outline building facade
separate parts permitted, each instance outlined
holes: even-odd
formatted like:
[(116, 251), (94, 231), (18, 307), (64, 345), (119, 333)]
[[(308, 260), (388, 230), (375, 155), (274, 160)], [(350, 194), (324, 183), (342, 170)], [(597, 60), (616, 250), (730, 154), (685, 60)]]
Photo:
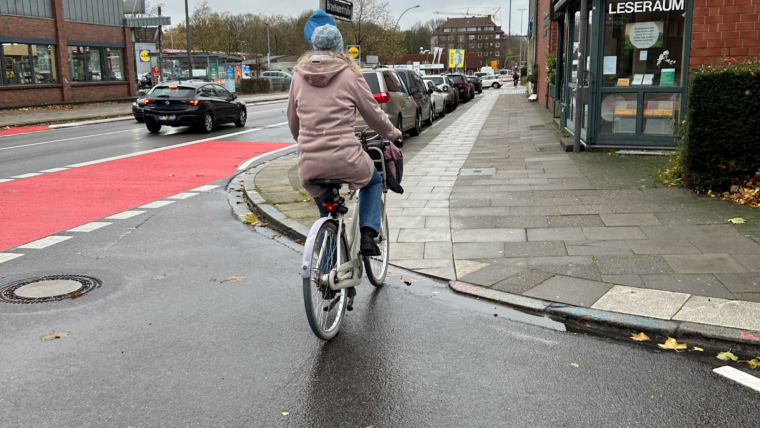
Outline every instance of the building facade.
[(504, 67), (506, 47), (506, 35), (501, 28), (494, 23), (490, 17), (466, 17), (464, 18), (450, 18), (438, 28), (432, 37), (431, 44), (435, 47), (442, 47), (446, 53), (451, 49), (463, 49), (468, 53), (475, 53), (483, 64), (490, 65), (492, 61), (496, 61), (499, 67)]
[(2, 68), (0, 79), (0, 107), (24, 106), (81, 101), (115, 99), (136, 96), (135, 68), (130, 27), (126, 27), (122, 0), (0, 0), (0, 64)]
[[(436, 74), (444, 72), (453, 72), (458, 71), (470, 75), (480, 70), (482, 63), (479, 56), (474, 52), (466, 52), (464, 59), (464, 67), (457, 69), (449, 68), (448, 55), (448, 51), (444, 51), (438, 59), (433, 53), (427, 54), (411, 54), (403, 55), (399, 61), (400, 64), (413, 65), (418, 62), (423, 70), (428, 74)], [(429, 67), (426, 65), (440, 65), (440, 67)]]
[[(541, 18), (547, 13), (555, 23), (548, 26), (556, 35), (543, 34), (543, 23), (535, 33), (539, 47), (543, 44), (557, 56), (555, 85), (548, 85), (548, 101), (545, 94), (546, 55), (538, 53), (536, 61), (543, 76), (538, 86), (539, 100), (555, 111), (555, 117), (562, 129), (575, 134), (576, 109), (581, 109), (581, 140), (583, 144), (604, 148), (639, 147), (670, 148), (676, 145), (676, 124), (680, 123), (686, 110), (688, 81), (691, 70), (701, 65), (722, 61), (731, 56), (735, 60), (760, 58), (760, 0), (587, 0), (588, 22), (585, 47), (581, 47), (580, 0), (538, 0), (538, 13)], [(586, 51), (586, 72), (582, 81), (578, 81), (579, 52)], [(556, 45), (552, 45), (551, 38), (556, 38)]]

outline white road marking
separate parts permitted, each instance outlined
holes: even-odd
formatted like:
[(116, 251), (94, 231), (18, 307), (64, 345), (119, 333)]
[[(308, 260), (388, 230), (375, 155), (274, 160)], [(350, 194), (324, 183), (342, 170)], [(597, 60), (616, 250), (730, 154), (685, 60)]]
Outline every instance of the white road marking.
[(166, 199), (170, 199), (183, 200), (196, 195), (199, 193), (192, 193), (184, 192), (186, 193), (182, 193), (172, 196), (171, 196)]
[(90, 232), (109, 225), (113, 223), (107, 222), (91, 222), (86, 224), (85, 224), (72, 229), (69, 229), (68, 232)]
[(152, 202), (139, 207), (138, 208), (148, 209), (159, 208), (170, 204), (176, 202), (174, 201), (164, 201), (160, 200), (158, 201)]
[(72, 238), (72, 236), (62, 236), (52, 235), (29, 243), (24, 245), (19, 246), (18, 248), (35, 249), (42, 249), (47, 247), (67, 240)]
[(283, 122), (266, 126), (265, 125), (264, 129), (269, 129), (277, 127), (288, 124), (287, 120), (286, 122)]
[(11, 178), (17, 179), (21, 179), (33, 177), (41, 175), (43, 175), (43, 173), (26, 173), (28, 174), (17, 175), (19, 176), (14, 176)]
[[(283, 110), (286, 108), (281, 108), (279, 109), (274, 109), (259, 111), (249, 112), (249, 116), (252, 115), (260, 113), (277, 111), (284, 112)], [(248, 108), (251, 108), (251, 106), (248, 106)]]
[(10, 182), (11, 181), (15, 181), (12, 179), (0, 179), (0, 183)]
[(110, 219), (119, 220), (128, 219), (144, 213), (147, 211), (135, 211), (129, 210), (107, 217), (106, 218), (106, 219)]
[(0, 253), (0, 263), (3, 263), (14, 259), (23, 256), (23, 254), (11, 253)]
[(53, 168), (51, 169), (39, 171), (42, 173), (51, 173), (63, 171), (68, 170), (68, 168)]
[(72, 122), (50, 125), (47, 129), (57, 129), (74, 127), (78, 126), (96, 124), (113, 122), (117, 121), (134, 120), (134, 116), (131, 114), (127, 115), (111, 118), (103, 119), (87, 120), (89, 121)]
[(756, 377), (744, 372), (729, 366), (723, 366), (712, 370), (716, 373), (752, 389), (760, 393), (760, 379)]
[(252, 163), (263, 157), (271, 155), (279, 152), (288, 150), (292, 149), (295, 145), (295, 144), (292, 145), (260, 155), (257, 156), (246, 161), (240, 165), (237, 169), (238, 170), (244, 170), (248, 168)]
[(219, 185), (205, 185), (189, 190), (192, 192), (206, 192), (214, 189), (220, 187)]
[(33, 146), (53, 143), (73, 140), (87, 138), (95, 137), (114, 134), (118, 133), (129, 132), (134, 132), (140, 129), (133, 129), (129, 130), (124, 130), (98, 134), (77, 137), (73, 137), (64, 139), (55, 140), (44, 142), (34, 143), (22, 145), (3, 148), (0, 148), (0, 151), (13, 149)]

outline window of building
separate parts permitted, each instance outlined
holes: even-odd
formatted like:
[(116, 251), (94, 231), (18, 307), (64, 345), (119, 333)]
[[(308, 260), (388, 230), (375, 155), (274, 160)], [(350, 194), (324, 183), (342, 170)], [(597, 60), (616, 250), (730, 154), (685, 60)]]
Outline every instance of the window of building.
[(643, 126), (643, 134), (666, 135), (675, 135), (674, 125), (681, 121), (681, 93), (649, 93), (644, 95)]
[(478, 52), (478, 56), (481, 57), (482, 57), (482, 52)]
[(453, 35), (449, 35), (448, 37), (448, 41), (454, 41), (454, 37)]
[(84, 52), (84, 48), (79, 46), (69, 46), (69, 56), (70, 78), (72, 82), (82, 82), (86, 81), (85, 69)]
[(29, 84), (33, 83), (31, 62), (29, 48), (29, 44), (11, 43), (4, 43), (2, 46), (5, 62), (3, 66), (6, 84), (10, 85), (19, 84)]
[(478, 48), (482, 48), (482, 43), (478, 43)]
[(69, 56), (70, 78), (72, 82), (122, 81), (126, 80), (126, 73), (124, 67), (123, 48), (117, 48), (90, 47), (76, 46), (69, 46)]
[(32, 52), (33, 64), (35, 72), (35, 83), (40, 84), (53, 83), (57, 83), (57, 77), (55, 51), (55, 46), (49, 45), (32, 45), (31, 48)]
[(482, 35), (478, 35), (478, 39), (480, 40), (484, 37)]
[(497, 57), (500, 56), (500, 52), (498, 51), (496, 51), (495, 53), (495, 57), (496, 55)]
[(604, 95), (601, 106), (601, 133), (627, 134), (634, 134), (636, 131), (637, 97), (637, 93), (610, 93)]
[(447, 33), (451, 32), (452, 29), (450, 28), (444, 28), (443, 31), (445, 33)]
[(460, 27), (456, 30), (459, 32), (464, 32), (466, 31), (466, 27)]
[(478, 31), (478, 28), (476, 27), (469, 27), (468, 26), (467, 31), (472, 32)]
[(621, 3), (610, 3), (605, 19), (604, 66), (603, 87), (625, 86), (682, 86), (682, 66), (684, 59), (685, 14), (682, 2), (673, 1), (673, 10), (665, 10), (625, 13), (625, 7), (620, 7)]
[(495, 47), (498, 47), (496, 48), (500, 47), (500, 43), (496, 42), (498, 43), (495, 43)]
[(458, 40), (459, 42), (463, 42), (465, 41), (465, 37), (464, 35), (460, 35)]
[(470, 49), (474, 49), (475, 48), (475, 44), (473, 43), (472, 42), (469, 46)]
[(123, 64), (123, 50), (120, 48), (105, 48), (105, 54), (108, 76), (108, 80), (115, 81), (121, 81), (125, 80), (125, 74)]
[(500, 34), (496, 34), (495, 37), (495, 39), (500, 39)]
[(0, 85), (20, 85), (53, 83), (57, 82), (57, 76), (55, 54), (55, 46), (51, 45), (26, 44), (9, 42), (0, 44), (0, 58), (5, 58), (0, 64), (2, 71), (0, 78)]
[(470, 35), (468, 36), (469, 40), (475, 40), (475, 35)]

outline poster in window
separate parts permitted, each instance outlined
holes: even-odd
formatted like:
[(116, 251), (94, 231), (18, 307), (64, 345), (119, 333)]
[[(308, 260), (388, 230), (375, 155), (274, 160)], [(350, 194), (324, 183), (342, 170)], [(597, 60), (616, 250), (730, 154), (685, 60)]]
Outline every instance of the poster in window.
[(625, 49), (631, 49), (637, 48), (640, 49), (647, 49), (653, 47), (663, 47), (663, 21), (656, 21), (654, 22), (644, 22), (630, 23), (626, 24), (625, 33)]
[(667, 69), (662, 69), (660, 79), (660, 86), (674, 86), (675, 74), (675, 68), (669, 68)]

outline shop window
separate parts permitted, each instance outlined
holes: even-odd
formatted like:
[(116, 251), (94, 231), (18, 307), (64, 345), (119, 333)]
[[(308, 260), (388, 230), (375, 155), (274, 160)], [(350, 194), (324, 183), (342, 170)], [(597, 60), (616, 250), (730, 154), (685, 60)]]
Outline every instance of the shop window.
[(674, 125), (680, 121), (681, 105), (681, 93), (649, 93), (644, 95), (643, 128), (643, 134), (666, 135), (675, 135)]
[(29, 84), (33, 83), (32, 76), (32, 70), (29, 52), (29, 44), (5, 43), (2, 46), (5, 62), (3, 67), (5, 74), (6, 83), (10, 85), (25, 84)]
[(124, 67), (123, 48), (117, 48), (89, 47), (75, 46), (69, 46), (69, 58), (70, 78), (72, 82), (126, 81), (126, 71)]
[(636, 130), (636, 122), (638, 102), (637, 101), (638, 94), (634, 93), (609, 93), (604, 95), (601, 106), (601, 132), (609, 134), (635, 134)]
[(84, 49), (86, 49), (88, 64), (88, 81), (99, 81), (103, 80), (102, 66), (101, 55), (100, 49), (96, 48), (88, 48), (90, 47)]
[(35, 84), (57, 83), (56, 59), (55, 54), (55, 47), (51, 45), (31, 45), (32, 52), (33, 64), (35, 72)]
[(79, 46), (69, 46), (69, 56), (70, 78), (72, 82), (82, 82), (86, 81), (85, 66), (84, 48)]
[(108, 79), (114, 81), (121, 81), (125, 80), (125, 74), (123, 64), (123, 50), (120, 48), (106, 48), (105, 51), (106, 61), (108, 73)]
[(664, 86), (682, 87), (682, 67), (684, 60), (685, 0), (657, 0), (653, 2), (640, 2), (617, 3), (611, 0), (607, 5), (605, 23), (605, 35), (603, 61), (603, 85), (607, 87)]

